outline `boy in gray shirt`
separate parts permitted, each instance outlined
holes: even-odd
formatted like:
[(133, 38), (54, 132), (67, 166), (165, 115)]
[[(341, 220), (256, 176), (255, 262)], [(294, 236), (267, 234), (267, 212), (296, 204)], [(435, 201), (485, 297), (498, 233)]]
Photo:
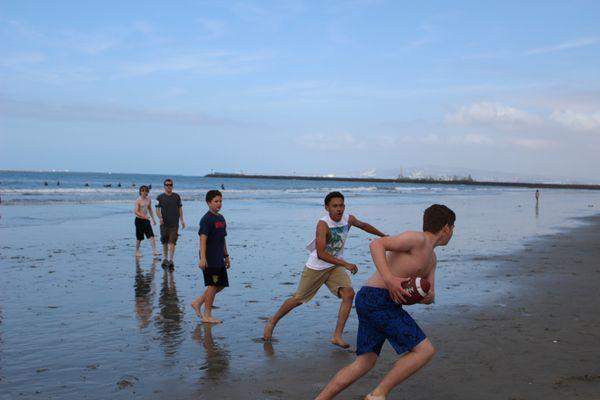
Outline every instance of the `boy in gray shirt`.
[(156, 211), (160, 224), (161, 242), (163, 245), (163, 252), (164, 258), (161, 264), (163, 268), (169, 267), (170, 271), (174, 269), (174, 263), (173, 261), (176, 243), (178, 238), (179, 221), (181, 220), (182, 228), (185, 229), (185, 223), (183, 214), (181, 198), (177, 193), (173, 192), (173, 179), (166, 179), (164, 182), (164, 192), (157, 197)]

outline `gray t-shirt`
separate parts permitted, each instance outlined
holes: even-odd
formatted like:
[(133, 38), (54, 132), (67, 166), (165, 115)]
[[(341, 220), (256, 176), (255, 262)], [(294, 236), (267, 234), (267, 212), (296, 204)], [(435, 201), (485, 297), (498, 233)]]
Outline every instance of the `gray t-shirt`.
[(179, 209), (182, 205), (181, 198), (177, 193), (173, 192), (170, 196), (164, 193), (160, 194), (157, 198), (156, 209), (160, 208), (161, 215), (165, 226), (170, 227), (177, 227), (179, 224)]

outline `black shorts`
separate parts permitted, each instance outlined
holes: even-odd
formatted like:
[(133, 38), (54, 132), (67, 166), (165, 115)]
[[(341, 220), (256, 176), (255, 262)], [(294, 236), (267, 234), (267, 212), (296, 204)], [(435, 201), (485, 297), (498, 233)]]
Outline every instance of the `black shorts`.
[(224, 267), (217, 268), (213, 268), (207, 267), (203, 271), (205, 286), (209, 286), (228, 287), (229, 285), (228, 280), (227, 269)]
[(136, 235), (136, 240), (140, 241), (144, 240), (144, 236), (147, 238), (155, 237), (149, 220), (136, 217), (135, 219)]

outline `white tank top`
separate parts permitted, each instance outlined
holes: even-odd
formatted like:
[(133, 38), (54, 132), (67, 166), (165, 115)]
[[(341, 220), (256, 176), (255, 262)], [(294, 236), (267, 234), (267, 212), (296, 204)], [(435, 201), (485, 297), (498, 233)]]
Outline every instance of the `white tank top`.
[[(348, 222), (348, 215), (344, 214), (339, 222), (334, 221), (327, 215), (319, 220), (326, 222), (329, 228), (329, 238), (325, 250), (334, 257), (343, 259), (343, 253), (345, 242), (347, 238), (350, 226)], [(307, 267), (314, 270), (324, 270), (335, 265), (327, 262), (326, 262), (318, 258), (316, 248), (316, 238), (305, 247), (311, 253), (306, 263)]]

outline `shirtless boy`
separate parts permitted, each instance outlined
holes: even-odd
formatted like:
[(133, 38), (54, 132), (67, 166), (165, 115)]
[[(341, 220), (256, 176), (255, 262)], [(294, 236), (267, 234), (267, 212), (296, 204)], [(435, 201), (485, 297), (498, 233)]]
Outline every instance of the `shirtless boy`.
[(143, 184), (139, 189), (139, 193), (140, 195), (134, 204), (136, 235), (136, 250), (135, 257), (141, 257), (140, 248), (141, 241), (144, 240), (144, 236), (150, 240), (150, 243), (154, 253), (154, 257), (157, 257), (159, 254), (156, 249), (154, 234), (147, 215), (149, 215), (152, 220), (152, 225), (156, 224), (151, 206), (151, 200), (148, 198), (149, 188)]
[(318, 221), (315, 240), (307, 248), (311, 252), (304, 269), (296, 293), (284, 302), (274, 316), (268, 320), (264, 330), (263, 340), (267, 341), (271, 340), (273, 331), (278, 321), (293, 309), (304, 303), (308, 302), (317, 292), (322, 285), (326, 284), (332, 294), (342, 299), (338, 315), (337, 323), (332, 340), (333, 344), (347, 349), (350, 345), (342, 339), (343, 330), (351, 309), (354, 293), (350, 279), (345, 269), (355, 275), (359, 268), (354, 264), (343, 260), (343, 249), (350, 227), (354, 226), (364, 231), (382, 237), (386, 235), (369, 224), (361, 221), (352, 215), (344, 214), (345, 209), (344, 196), (339, 192), (330, 192), (325, 199), (325, 209), (329, 214)]
[(434, 283), (436, 264), (435, 246), (446, 246), (452, 237), (456, 214), (446, 206), (434, 204), (425, 211), (423, 221), (423, 232), (405, 232), (397, 236), (381, 238), (373, 241), (370, 246), (372, 257), (377, 270), (367, 281), (357, 294), (355, 305), (359, 320), (357, 339), (357, 357), (355, 361), (338, 372), (315, 400), (331, 399), (368, 372), (375, 365), (385, 340), (388, 340), (400, 357), (389, 372), (372, 392), (366, 395), (365, 400), (384, 400), (391, 390), (425, 365), (434, 356), (434, 348), (421, 329), (401, 305), (408, 293), (400, 286), (411, 277), (424, 277), (432, 284), (429, 293), (421, 302), (427, 304), (433, 303), (435, 298)]

